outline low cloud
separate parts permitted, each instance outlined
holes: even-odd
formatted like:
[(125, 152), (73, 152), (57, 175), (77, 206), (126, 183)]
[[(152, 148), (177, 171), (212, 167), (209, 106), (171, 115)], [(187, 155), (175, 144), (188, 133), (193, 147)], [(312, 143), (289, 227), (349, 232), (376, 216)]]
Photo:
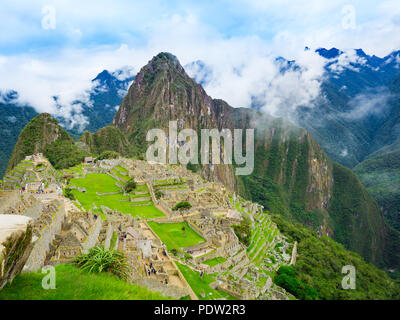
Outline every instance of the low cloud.
[(378, 116), (383, 113), (388, 105), (388, 102), (391, 97), (391, 94), (387, 88), (382, 87), (372, 90), (365, 93), (359, 94), (349, 101), (350, 112), (342, 113), (341, 116), (348, 119), (353, 119), (355, 120), (363, 118), (370, 115), (374, 115)]

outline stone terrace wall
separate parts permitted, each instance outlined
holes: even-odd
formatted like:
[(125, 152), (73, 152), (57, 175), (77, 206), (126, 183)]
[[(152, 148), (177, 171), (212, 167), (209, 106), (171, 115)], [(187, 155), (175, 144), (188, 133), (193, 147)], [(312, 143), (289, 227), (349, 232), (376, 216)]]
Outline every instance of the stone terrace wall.
[(97, 242), (102, 226), (102, 222), (101, 218), (98, 218), (93, 226), (90, 228), (88, 237), (86, 239), (82, 245), (83, 251), (85, 253), (86, 253), (90, 250), (89, 249), (95, 246)]
[(2, 213), (10, 207), (21, 200), (21, 198), (18, 190), (15, 190), (11, 191), (0, 191), (0, 214)]
[(25, 266), (23, 271), (26, 272), (36, 271), (42, 267), (43, 267), (47, 252), (49, 251), (51, 242), (52, 242), (56, 234), (60, 233), (62, 224), (64, 220), (65, 216), (65, 208), (63, 202), (58, 208), (58, 209), (53, 215), (51, 224), (45, 226), (41, 232), (40, 237), (34, 243), (34, 247)]

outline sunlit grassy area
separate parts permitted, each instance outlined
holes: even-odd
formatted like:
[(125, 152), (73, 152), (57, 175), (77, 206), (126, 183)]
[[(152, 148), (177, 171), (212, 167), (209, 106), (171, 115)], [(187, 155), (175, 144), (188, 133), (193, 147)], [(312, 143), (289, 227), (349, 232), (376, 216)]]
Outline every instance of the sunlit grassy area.
[[(190, 228), (187, 222), (183, 223), (165, 223), (147, 222), (152, 229), (160, 238), (167, 247), (168, 250), (175, 249), (179, 250), (183, 248), (195, 245), (206, 241), (194, 231)], [(184, 225), (186, 229), (185, 233), (182, 229)]]
[[(99, 208), (103, 205), (113, 210), (117, 210), (125, 214), (130, 214), (135, 217), (152, 218), (165, 216), (164, 214), (152, 204), (145, 206), (134, 206), (134, 204), (144, 204), (142, 203), (135, 203), (128, 201), (129, 197), (125, 196), (121, 193), (108, 195), (99, 195), (96, 193), (102, 193), (119, 192), (122, 190), (115, 184), (116, 180), (107, 174), (91, 173), (93, 174), (87, 174), (84, 179), (71, 179), (70, 184), (78, 187), (85, 188), (87, 192), (83, 192), (76, 190), (72, 190), (72, 192), (76, 198), (82, 205), (87, 210), (91, 209), (95, 205)], [(148, 193), (143, 195), (132, 195), (132, 197), (143, 197), (150, 196)], [(147, 190), (146, 185), (143, 189), (141, 190)]]
[(16, 277), (11, 285), (7, 284), (5, 288), (0, 293), (0, 300), (156, 300), (167, 299), (158, 293), (149, 291), (148, 289), (131, 284), (120, 279), (112, 274), (104, 273), (99, 274), (83, 271), (72, 265), (60, 265), (56, 267), (56, 289), (52, 289), (46, 290), (42, 288), (42, 280), (46, 275), (39, 272), (21, 274)]
[[(224, 298), (230, 300), (234, 300), (235, 298), (221, 291), (213, 289), (208, 285), (216, 280), (210, 275), (204, 273), (202, 278), (200, 277), (200, 273), (191, 269), (187, 266), (176, 262), (178, 267), (189, 284), (200, 300), (208, 300), (219, 299)], [(203, 293), (204, 297), (201, 297)]]
[(204, 264), (206, 264), (212, 267), (216, 265), (220, 264), (227, 261), (227, 259), (223, 257), (217, 257), (201, 262)]

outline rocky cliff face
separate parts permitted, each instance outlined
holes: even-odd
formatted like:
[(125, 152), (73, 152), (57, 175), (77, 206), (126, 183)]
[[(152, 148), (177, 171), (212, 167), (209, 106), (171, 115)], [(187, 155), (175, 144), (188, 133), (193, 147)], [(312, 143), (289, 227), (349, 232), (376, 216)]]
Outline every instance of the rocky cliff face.
[[(269, 210), (305, 224), (323, 235), (329, 235), (344, 243), (348, 248), (357, 251), (371, 261), (381, 265), (387, 262), (387, 256), (392, 255), (386, 248), (392, 247), (388, 243), (388, 233), (380, 211), (373, 200), (351, 171), (342, 170), (334, 164), (307, 131), (284, 120), (264, 115), (256, 111), (242, 108), (233, 108), (223, 101), (209, 97), (201, 86), (187, 75), (175, 56), (168, 53), (159, 53), (137, 75), (112, 123), (124, 133), (130, 143), (144, 153), (147, 145), (145, 138), (148, 129), (163, 128), (168, 136), (168, 121), (177, 121), (179, 130), (186, 128), (197, 130), (204, 128), (255, 129), (255, 164), (253, 173), (248, 176), (234, 176), (234, 165), (217, 165), (213, 167), (203, 166), (200, 169), (207, 178), (221, 180), (228, 188), (237, 190), (244, 196), (262, 204)], [(345, 185), (348, 189), (347, 194), (341, 191)]]

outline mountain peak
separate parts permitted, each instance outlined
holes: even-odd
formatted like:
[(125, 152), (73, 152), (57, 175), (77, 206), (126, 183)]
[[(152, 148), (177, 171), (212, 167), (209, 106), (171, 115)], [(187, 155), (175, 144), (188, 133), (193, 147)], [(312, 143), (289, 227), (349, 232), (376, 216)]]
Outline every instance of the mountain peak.
[(334, 48), (328, 49), (330, 50), (323, 48), (319, 48), (314, 51), (319, 54), (321, 56), (327, 59), (330, 59), (335, 58), (342, 54), (343, 53), (342, 51), (338, 49), (333, 47)]
[(166, 52), (160, 52), (160, 53), (153, 57), (143, 69), (146, 69), (146, 71), (150, 71), (155, 72), (161, 70), (165, 70), (171, 67), (177, 69), (180, 73), (184, 72), (184, 70), (176, 56), (170, 53)]

